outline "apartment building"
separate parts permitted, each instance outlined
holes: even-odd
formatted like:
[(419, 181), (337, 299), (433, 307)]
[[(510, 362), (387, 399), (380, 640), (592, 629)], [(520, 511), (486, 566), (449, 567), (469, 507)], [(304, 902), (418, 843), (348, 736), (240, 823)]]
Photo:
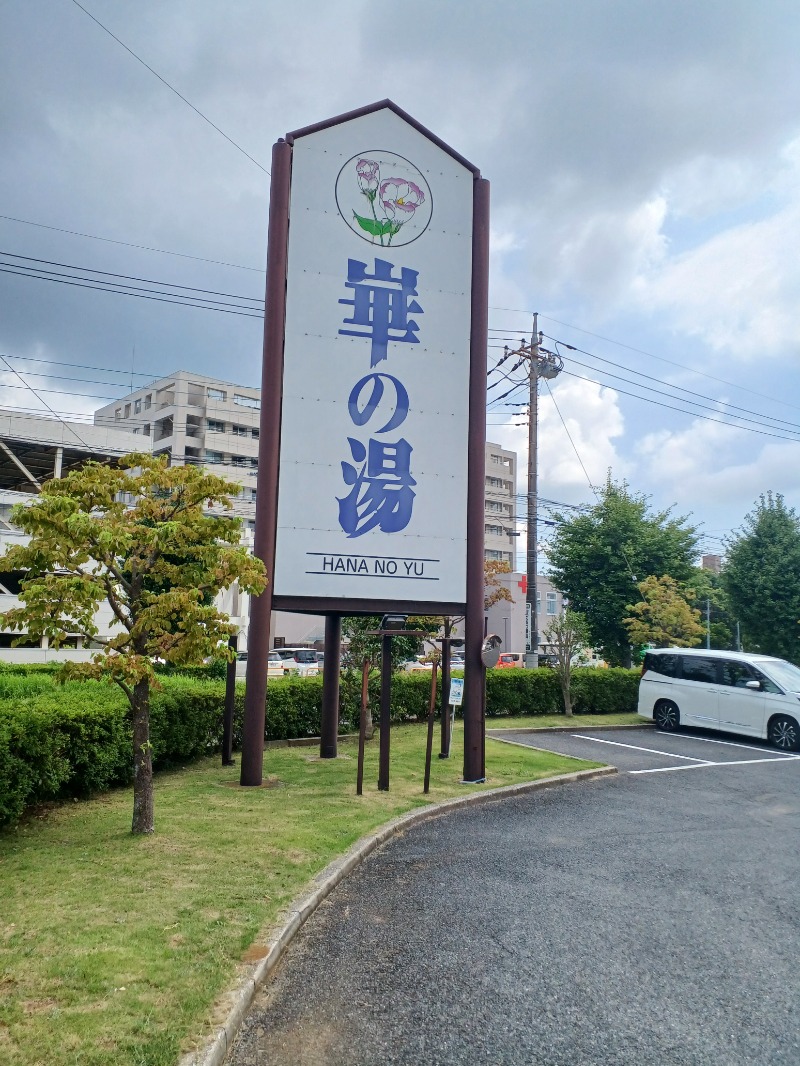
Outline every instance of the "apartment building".
[(211, 466), (222, 476), (240, 483), (239, 497), (233, 501), (233, 513), (242, 519), (246, 529), (254, 529), (259, 437), (260, 389), (237, 385), (186, 371), (177, 371), (129, 394), (123, 398), (96, 411), (94, 418), (97, 426), (111, 426), (149, 440), (154, 454), (168, 454), (172, 464), (195, 463)]
[(512, 571), (516, 569), (516, 554), (519, 534), (516, 523), (517, 508), (516, 504), (517, 454), (498, 444), (487, 442), (485, 446), (485, 542), (484, 549), (485, 559), (507, 563)]

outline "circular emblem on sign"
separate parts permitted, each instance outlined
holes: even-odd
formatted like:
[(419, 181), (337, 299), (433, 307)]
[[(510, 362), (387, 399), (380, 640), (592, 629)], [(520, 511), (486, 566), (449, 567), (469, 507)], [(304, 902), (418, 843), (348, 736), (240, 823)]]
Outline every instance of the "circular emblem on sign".
[(407, 159), (394, 153), (382, 150), (370, 150), (354, 156), (343, 165), (337, 178), (335, 192), (338, 209), (344, 221), (353, 232), (371, 244), (386, 247), (408, 245), (422, 235), (430, 223), (433, 205), (430, 187), (419, 169)]

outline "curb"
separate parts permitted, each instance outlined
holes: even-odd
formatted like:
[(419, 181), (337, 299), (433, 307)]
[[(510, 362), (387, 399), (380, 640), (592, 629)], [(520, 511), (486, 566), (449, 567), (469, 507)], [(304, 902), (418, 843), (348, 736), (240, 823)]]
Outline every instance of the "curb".
[(266, 947), (266, 956), (251, 968), (249, 975), (242, 979), (230, 993), (231, 1005), (226, 1021), (204, 1047), (184, 1055), (179, 1059), (178, 1066), (222, 1066), (260, 986), (265, 982), (302, 925), (339, 883), (362, 863), (365, 858), (396, 834), (416, 824), (432, 819), (455, 809), (526, 793), (544, 788), (584, 781), (617, 773), (616, 767), (604, 766), (599, 768), (574, 772), (540, 780), (501, 787), (454, 798), (408, 812), (391, 820), (378, 830), (362, 838), (340, 857), (334, 860), (311, 881), (312, 887), (298, 898), (284, 914), (284, 920), (276, 926)]

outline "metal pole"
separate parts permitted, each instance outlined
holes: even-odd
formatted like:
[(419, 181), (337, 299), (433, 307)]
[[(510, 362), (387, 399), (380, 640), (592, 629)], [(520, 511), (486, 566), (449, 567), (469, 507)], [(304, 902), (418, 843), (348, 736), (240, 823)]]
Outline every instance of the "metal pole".
[(708, 597), (706, 600), (706, 648), (710, 649), (711, 645), (710, 622), (710, 600)]
[(529, 375), (529, 409), (527, 531), (527, 582), (526, 601), (530, 609), (530, 645), (526, 649), (525, 664), (529, 668), (538, 667), (538, 649), (539, 639), (537, 609), (537, 517), (538, 487), (537, 482), (539, 346), (538, 315), (533, 315), (533, 329), (530, 348)]
[(485, 447), (486, 435), (486, 340), (488, 329), (489, 207), (489, 182), (479, 178), (473, 185), (472, 306), (470, 352), (468, 468), (466, 608), (465, 617), (465, 686), (463, 710), (464, 726), (463, 779), (469, 783), (485, 779), (484, 739), (485, 719), (484, 679), (485, 673), (481, 657), (484, 620)]
[(241, 786), (260, 786), (262, 782), (267, 686), (267, 671), (272, 605), (276, 535), (285, 316), (291, 162), (291, 147), (281, 139), (273, 147), (269, 221), (264, 337), (262, 367), (259, 456), (254, 553), (266, 565), (268, 581), (263, 594), (251, 598), (240, 782)]
[(391, 635), (384, 633), (381, 639), (382, 652), (381, 661), (380, 731), (379, 744), (379, 767), (378, 790), (389, 791), (390, 730), (391, 710), (391, 655), (392, 639)]
[(363, 794), (363, 778), (368, 697), (369, 659), (365, 657), (362, 666), (362, 678), (360, 711), (358, 759), (357, 772), (357, 785), (356, 792), (359, 796)]
[(233, 650), (234, 654), (233, 660), (227, 663), (225, 704), (223, 722), (222, 766), (231, 766), (235, 765), (232, 755), (233, 741), (233, 726), (235, 702), (236, 661), (236, 654), (238, 647), (238, 638), (235, 634), (229, 638), (228, 648)]
[[(426, 751), (423, 794), (428, 794), (430, 785), (430, 775), (433, 739), (436, 697), (437, 665), (435, 661), (432, 666), (431, 687), (429, 706)], [(443, 716), (445, 709), (443, 703)]]
[(341, 614), (328, 614), (325, 623), (325, 645), (323, 671), (320, 758), (336, 758), (338, 751), (339, 691), (341, 648)]
[(450, 741), (449, 696), (451, 672), (451, 646), (450, 635), (453, 627), (450, 617), (444, 619), (444, 640), (442, 644), (441, 685), (442, 694), (441, 701), (442, 708), (439, 758), (449, 758)]

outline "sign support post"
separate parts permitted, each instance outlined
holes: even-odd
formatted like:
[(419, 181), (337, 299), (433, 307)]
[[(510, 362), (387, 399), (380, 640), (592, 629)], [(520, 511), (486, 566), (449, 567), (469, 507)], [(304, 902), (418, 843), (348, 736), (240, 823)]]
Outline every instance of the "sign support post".
[(267, 572), (267, 584), (263, 593), (251, 599), (240, 781), (241, 786), (261, 786), (263, 778), (263, 760), (266, 708), (267, 672), (275, 567), (281, 416), (281, 393), (278, 384), (282, 379), (283, 365), (291, 160), (291, 147), (281, 138), (273, 147), (270, 203), (259, 441), (259, 470), (254, 541), (254, 554), (264, 562)]

